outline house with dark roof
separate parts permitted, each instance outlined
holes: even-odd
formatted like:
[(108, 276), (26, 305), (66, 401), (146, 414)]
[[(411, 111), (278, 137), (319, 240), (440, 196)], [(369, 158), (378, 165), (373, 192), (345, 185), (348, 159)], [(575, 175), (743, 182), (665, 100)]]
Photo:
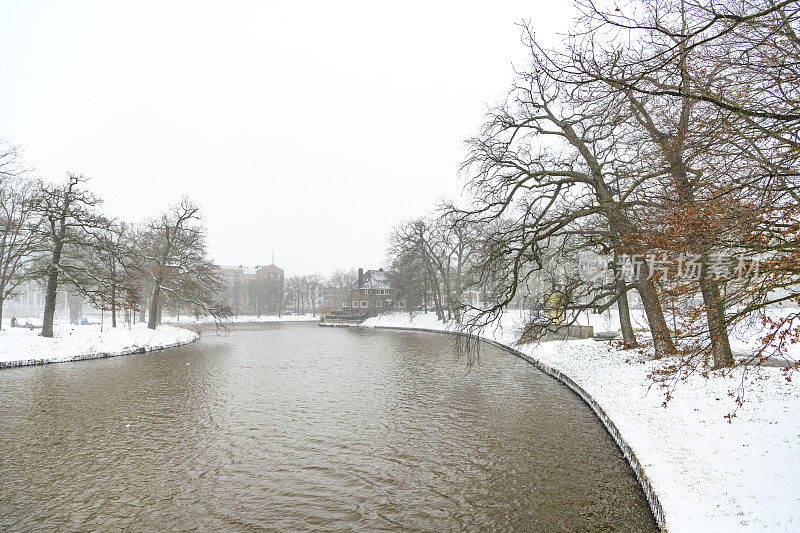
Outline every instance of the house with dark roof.
[(343, 310), (359, 311), (370, 316), (386, 312), (405, 309), (405, 302), (399, 290), (392, 287), (388, 274), (382, 269), (365, 271), (359, 268), (357, 280), (348, 288), (349, 300), (343, 303)]

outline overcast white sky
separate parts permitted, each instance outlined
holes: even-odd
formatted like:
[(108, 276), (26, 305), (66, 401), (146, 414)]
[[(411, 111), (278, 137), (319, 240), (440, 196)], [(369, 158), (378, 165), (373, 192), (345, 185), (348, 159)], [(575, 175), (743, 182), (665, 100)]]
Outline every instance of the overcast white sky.
[(456, 171), (464, 155), (463, 141), (475, 133), (488, 106), (504, 97), (513, 76), (512, 65), (526, 65), (517, 22), (530, 19), (540, 38), (568, 31), (573, 11), (569, 0), (494, 2), (100, 2), (1, 1), (0, 6), (0, 138), (22, 146), (26, 158), (42, 178), (61, 181), (69, 170), (93, 178), (89, 185), (105, 199), (105, 212), (133, 222), (154, 215), (185, 194), (203, 206), (212, 258), (223, 264), (268, 264), (272, 250), (287, 273), (328, 273), (335, 268), (376, 268), (384, 262), (387, 235), (396, 223), (427, 213), (438, 199), (458, 195), (462, 185)]

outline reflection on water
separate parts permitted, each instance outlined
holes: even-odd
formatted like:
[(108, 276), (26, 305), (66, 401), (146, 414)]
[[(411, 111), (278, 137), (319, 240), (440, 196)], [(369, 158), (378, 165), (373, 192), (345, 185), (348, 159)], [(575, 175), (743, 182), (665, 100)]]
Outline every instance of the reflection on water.
[(494, 347), (485, 347), (478, 365), (468, 368), (456, 357), (452, 338), (434, 334), (320, 328), (312, 324), (238, 325), (227, 337), (209, 331), (195, 344), (158, 353), (0, 371), (0, 529), (193, 529), (458, 530), (471, 529), (656, 531), (656, 527), (641, 492), (621, 454), (591, 411), (569, 390), (526, 363)]

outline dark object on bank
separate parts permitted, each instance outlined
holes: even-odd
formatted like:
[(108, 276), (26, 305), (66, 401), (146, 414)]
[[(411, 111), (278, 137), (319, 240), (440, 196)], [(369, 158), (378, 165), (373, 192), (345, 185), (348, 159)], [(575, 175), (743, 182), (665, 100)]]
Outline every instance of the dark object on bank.
[(593, 339), (596, 341), (608, 341), (612, 340), (618, 336), (619, 336), (619, 332), (615, 331), (608, 331), (606, 332), (599, 332), (594, 335)]
[(342, 310), (332, 311), (320, 319), (320, 324), (359, 324), (369, 317), (369, 313), (365, 311), (348, 309), (344, 309)]
[(594, 336), (593, 326), (551, 324), (530, 322), (526, 326), (519, 341), (520, 344), (526, 344), (540, 342), (589, 339)]
[(31, 330), (42, 326), (35, 326), (31, 323), (29, 319), (27, 320), (25, 324), (20, 324), (20, 323), (16, 316), (14, 316), (11, 320), (11, 327), (14, 328), (27, 328)]

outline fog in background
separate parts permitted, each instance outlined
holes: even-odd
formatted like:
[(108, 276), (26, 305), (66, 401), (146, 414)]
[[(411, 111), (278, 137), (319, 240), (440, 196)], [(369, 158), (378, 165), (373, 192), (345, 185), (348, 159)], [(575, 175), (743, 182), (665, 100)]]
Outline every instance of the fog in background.
[(274, 249), (276, 263), (289, 273), (328, 272), (337, 267), (376, 268), (382, 264), (388, 232), (400, 221), (427, 213), (438, 198), (458, 196), (463, 183), (456, 174), (464, 153), (463, 141), (476, 133), (488, 106), (504, 97), (513, 77), (513, 64), (526, 65), (526, 54), (516, 22), (530, 20), (541, 38), (569, 30), (571, 2), (329, 2), (4, 2), (0, 6), (0, 138), (19, 145), (39, 177), (60, 182), (69, 171), (92, 177), (89, 186), (105, 199), (105, 212), (134, 222), (156, 214), (185, 194), (203, 206), (212, 257), (221, 264), (268, 264)]

